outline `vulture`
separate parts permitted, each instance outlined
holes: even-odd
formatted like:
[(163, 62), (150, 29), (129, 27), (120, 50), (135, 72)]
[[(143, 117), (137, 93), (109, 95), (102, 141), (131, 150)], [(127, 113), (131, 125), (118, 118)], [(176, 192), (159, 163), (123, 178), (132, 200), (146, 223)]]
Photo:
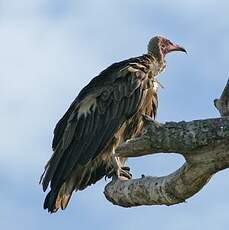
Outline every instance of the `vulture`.
[(64, 115), (57, 124), (54, 130), (54, 136), (52, 144), (53, 153), (46, 165), (40, 181), (44, 191), (50, 186), (50, 190), (45, 199), (43, 208), (52, 213), (60, 209), (66, 208), (73, 192), (85, 189), (88, 186), (95, 183), (105, 176), (118, 178), (122, 177), (131, 178), (130, 169), (124, 165), (126, 159), (115, 156), (115, 149), (122, 143), (130, 139), (140, 135), (143, 125), (143, 116), (155, 118), (158, 104), (157, 89), (159, 84), (156, 77), (166, 66), (165, 55), (173, 51), (180, 51), (187, 52), (184, 48), (161, 36), (155, 36), (149, 42), (146, 54), (115, 63), (104, 70), (97, 76), (90, 81), (80, 92)]

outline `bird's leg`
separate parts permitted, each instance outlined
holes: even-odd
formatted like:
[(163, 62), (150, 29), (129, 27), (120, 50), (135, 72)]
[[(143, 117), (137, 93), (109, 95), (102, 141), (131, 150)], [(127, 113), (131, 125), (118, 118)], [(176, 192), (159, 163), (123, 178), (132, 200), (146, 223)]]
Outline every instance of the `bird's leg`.
[(124, 165), (121, 161), (119, 157), (115, 156), (115, 152), (113, 150), (112, 157), (112, 161), (113, 165), (112, 176), (116, 177), (120, 179), (130, 179), (132, 178), (132, 174), (130, 172), (130, 168), (128, 166), (124, 166)]

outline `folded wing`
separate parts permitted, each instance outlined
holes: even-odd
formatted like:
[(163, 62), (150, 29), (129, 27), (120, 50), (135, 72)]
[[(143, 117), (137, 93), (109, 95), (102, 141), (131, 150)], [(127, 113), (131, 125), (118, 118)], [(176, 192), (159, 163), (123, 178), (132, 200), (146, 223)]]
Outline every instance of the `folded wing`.
[[(55, 193), (52, 203), (55, 202), (62, 185), (67, 181), (71, 181), (71, 189), (67, 189), (70, 195), (73, 189), (82, 189), (95, 182), (105, 175), (105, 170), (106, 162), (101, 158), (101, 162), (92, 168), (92, 161), (99, 158), (102, 151), (109, 143), (122, 124), (139, 110), (145, 98), (146, 89), (152, 86), (153, 80), (149, 78), (147, 72), (132, 67), (125, 63), (117, 65), (116, 62), (116, 68), (112, 67), (95, 78), (84, 88), (63, 117), (58, 123), (54, 131), (53, 148), (54, 152), (51, 158), (47, 164), (42, 179), (43, 190), (47, 190), (48, 184)], [(71, 179), (73, 172), (79, 173), (73, 182)]]

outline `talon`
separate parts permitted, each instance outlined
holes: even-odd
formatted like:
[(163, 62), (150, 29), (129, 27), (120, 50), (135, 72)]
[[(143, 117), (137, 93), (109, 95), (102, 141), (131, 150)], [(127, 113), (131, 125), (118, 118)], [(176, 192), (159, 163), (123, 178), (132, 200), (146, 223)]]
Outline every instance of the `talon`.
[(132, 178), (132, 174), (128, 171), (124, 170), (122, 168), (118, 170), (118, 179), (120, 177), (124, 177), (128, 179), (131, 179)]
[(130, 171), (130, 167), (126, 166), (122, 166), (121, 169), (125, 170), (123, 171), (128, 171), (129, 172)]
[(114, 169), (110, 169), (105, 176), (105, 182), (108, 178), (109, 180), (113, 175), (114, 177), (115, 171)]

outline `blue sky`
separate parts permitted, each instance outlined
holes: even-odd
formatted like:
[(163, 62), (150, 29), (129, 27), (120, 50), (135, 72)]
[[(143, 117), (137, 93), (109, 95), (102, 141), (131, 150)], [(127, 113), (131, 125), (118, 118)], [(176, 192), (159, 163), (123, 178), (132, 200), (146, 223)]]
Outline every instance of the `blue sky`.
[[(150, 38), (155, 35), (163, 35), (184, 46), (188, 51), (188, 56), (181, 53), (170, 54), (167, 58), (167, 69), (159, 78), (165, 89), (159, 89), (160, 102), (157, 120), (161, 122), (198, 119), (219, 116), (213, 105), (213, 99), (219, 96), (228, 78), (229, 42), (229, 1), (193, 0), (181, 1), (119, 0), (101, 1), (77, 0), (1, 0), (0, 5), (0, 95), (1, 112), (0, 177), (0, 229), (57, 229), (117, 229), (121, 230), (132, 229), (173, 229), (177, 230), (228, 229), (229, 184), (228, 170), (218, 173), (204, 189), (185, 203), (169, 207), (161, 206), (142, 207), (126, 209), (114, 206), (105, 199), (103, 191), (106, 182), (103, 180), (84, 191), (73, 195), (70, 205), (65, 211), (50, 215), (42, 209), (43, 200), (45, 196), (38, 182), (44, 166), (51, 154), (51, 144), (53, 128), (83, 86), (93, 77), (113, 62), (143, 54)], [(143, 173), (147, 175), (165, 175), (182, 165), (184, 159), (174, 154), (161, 154), (128, 160), (134, 174), (137, 178)]]

